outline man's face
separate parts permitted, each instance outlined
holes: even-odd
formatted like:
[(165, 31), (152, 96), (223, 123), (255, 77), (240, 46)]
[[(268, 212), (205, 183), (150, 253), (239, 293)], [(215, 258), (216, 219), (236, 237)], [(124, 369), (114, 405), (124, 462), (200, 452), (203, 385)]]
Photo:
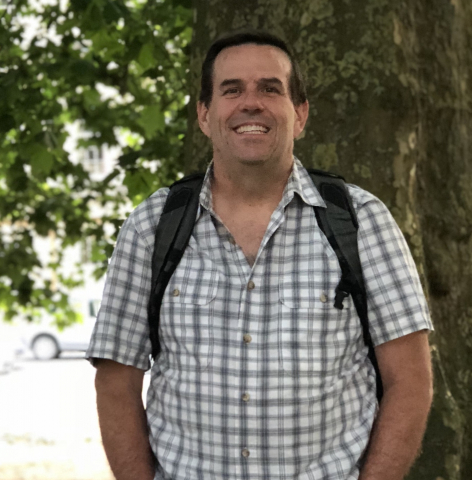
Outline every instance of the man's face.
[(244, 44), (223, 49), (215, 59), (213, 75), (213, 94), (210, 107), (198, 103), (198, 115), (201, 130), (212, 140), (214, 162), (240, 162), (246, 164), (258, 164), (265, 163), (291, 165), (294, 139), (301, 133), (305, 125), (308, 112), (308, 103), (295, 107), (289, 95), (289, 80), (291, 65), (288, 56), (280, 49), (267, 45)]

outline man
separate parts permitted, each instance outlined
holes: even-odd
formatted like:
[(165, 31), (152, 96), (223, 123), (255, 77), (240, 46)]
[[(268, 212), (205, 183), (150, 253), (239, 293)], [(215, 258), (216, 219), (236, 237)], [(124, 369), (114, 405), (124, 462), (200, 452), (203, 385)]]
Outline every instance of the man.
[(275, 479), (318, 480), (402, 480), (419, 450), (432, 397), (431, 373), (427, 333), (432, 327), (417, 273), (402, 235), (384, 205), (372, 195), (354, 186), (348, 186), (359, 220), (359, 248), (368, 297), (371, 330), (385, 391), (381, 404), (377, 406), (374, 370), (367, 356), (360, 323), (351, 299), (345, 299), (342, 311), (333, 307), (334, 291), (341, 275), (338, 261), (317, 223), (313, 206), (326, 206), (301, 163), (293, 157), (294, 139), (302, 133), (309, 111), (299, 68), (282, 40), (262, 32), (232, 34), (212, 44), (202, 68), (202, 89), (198, 110), (199, 125), (213, 143), (213, 160), (203, 184), (199, 211), (189, 245), (167, 288), (161, 308), (160, 323), (161, 352), (152, 367), (146, 414), (141, 401), (142, 382), (151, 349), (147, 320), (154, 232), (169, 190), (159, 190), (132, 213), (122, 228), (110, 266), (102, 305), (88, 355), (97, 367), (97, 400), (104, 447), (117, 480)]

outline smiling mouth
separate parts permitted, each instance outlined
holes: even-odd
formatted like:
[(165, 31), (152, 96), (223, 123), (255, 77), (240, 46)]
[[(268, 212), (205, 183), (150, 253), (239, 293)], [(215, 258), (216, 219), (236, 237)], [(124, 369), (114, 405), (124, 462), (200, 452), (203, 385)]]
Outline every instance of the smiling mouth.
[(270, 129), (267, 127), (260, 125), (242, 125), (242, 126), (235, 128), (234, 131), (239, 134), (264, 134), (268, 133)]

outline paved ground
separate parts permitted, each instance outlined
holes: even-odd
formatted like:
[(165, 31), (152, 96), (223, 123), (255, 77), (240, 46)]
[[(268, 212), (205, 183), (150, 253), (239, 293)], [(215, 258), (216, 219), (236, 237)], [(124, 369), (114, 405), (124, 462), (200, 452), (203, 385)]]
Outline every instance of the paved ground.
[[(0, 375), (0, 480), (113, 480), (101, 443), (95, 404), (94, 379), (94, 369), (82, 357), (70, 355), (66, 358), (43, 362), (26, 359), (18, 363), (13, 371)], [(149, 376), (145, 375), (145, 389), (147, 389)]]

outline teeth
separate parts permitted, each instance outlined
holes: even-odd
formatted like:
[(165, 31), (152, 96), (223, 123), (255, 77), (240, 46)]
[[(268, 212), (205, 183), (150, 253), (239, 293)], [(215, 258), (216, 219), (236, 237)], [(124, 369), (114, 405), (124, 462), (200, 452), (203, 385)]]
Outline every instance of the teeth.
[(262, 125), (245, 125), (238, 127), (236, 130), (237, 133), (253, 133), (257, 134), (266, 133), (269, 131), (269, 128), (261, 126)]

